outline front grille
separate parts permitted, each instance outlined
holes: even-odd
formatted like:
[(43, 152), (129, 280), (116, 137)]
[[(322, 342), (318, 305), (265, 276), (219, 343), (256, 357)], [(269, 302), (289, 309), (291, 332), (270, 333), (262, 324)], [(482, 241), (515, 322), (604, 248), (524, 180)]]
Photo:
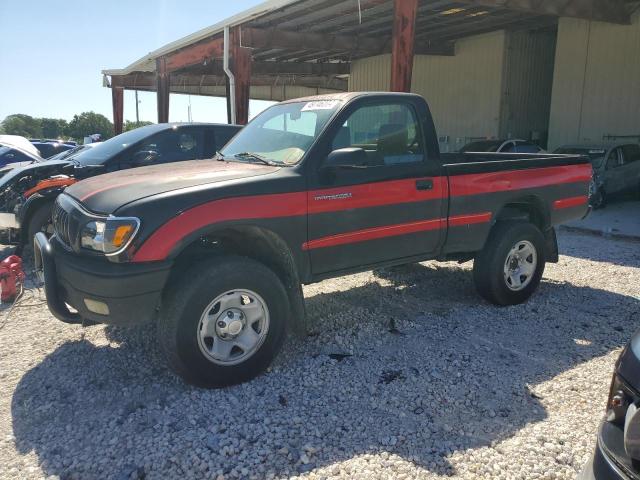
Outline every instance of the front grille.
[(71, 246), (70, 233), (70, 214), (62, 207), (58, 201), (56, 201), (52, 213), (52, 221), (55, 233), (57, 237), (65, 246), (69, 247)]

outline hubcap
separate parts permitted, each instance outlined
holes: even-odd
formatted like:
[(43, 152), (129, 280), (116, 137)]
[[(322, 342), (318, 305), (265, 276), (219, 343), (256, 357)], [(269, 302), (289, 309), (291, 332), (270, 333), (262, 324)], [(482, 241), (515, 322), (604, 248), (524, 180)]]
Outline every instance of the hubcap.
[(257, 293), (247, 290), (233, 290), (224, 293), (215, 298), (205, 309), (201, 316), (198, 328), (198, 343), (201, 351), (209, 361), (222, 365), (234, 365), (245, 361), (253, 355), (260, 347), (266, 338), (269, 327), (269, 313), (265, 302)]
[(504, 265), (504, 279), (507, 286), (510, 290), (519, 291), (525, 288), (531, 281), (535, 273), (537, 265), (537, 251), (531, 242), (523, 240), (516, 243), (509, 252)]

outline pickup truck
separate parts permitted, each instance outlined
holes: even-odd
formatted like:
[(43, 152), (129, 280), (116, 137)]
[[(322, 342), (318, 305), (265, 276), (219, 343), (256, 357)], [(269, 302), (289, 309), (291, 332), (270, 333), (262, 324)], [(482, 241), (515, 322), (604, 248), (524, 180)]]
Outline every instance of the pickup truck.
[(588, 212), (587, 195), (592, 172), (588, 159), (578, 155), (480, 153), (440, 156), (433, 122), (426, 101), (418, 95), (386, 93), (348, 93), (287, 101), (268, 108), (237, 134), (212, 160), (146, 167), (108, 174), (76, 183), (58, 197), (53, 212), (54, 236), (49, 240), (39, 232), (35, 239), (35, 266), (44, 283), (49, 310), (64, 322), (127, 325), (153, 320), (157, 322), (158, 341), (171, 368), (189, 382), (209, 388), (243, 382), (262, 372), (277, 354), (288, 330), (304, 334), (307, 322), (301, 285), (359, 271), (432, 259), (465, 261), (474, 260), (473, 276), (480, 296), (497, 305), (518, 304), (528, 299), (540, 282), (546, 262), (557, 262), (558, 254), (554, 225), (583, 216)]

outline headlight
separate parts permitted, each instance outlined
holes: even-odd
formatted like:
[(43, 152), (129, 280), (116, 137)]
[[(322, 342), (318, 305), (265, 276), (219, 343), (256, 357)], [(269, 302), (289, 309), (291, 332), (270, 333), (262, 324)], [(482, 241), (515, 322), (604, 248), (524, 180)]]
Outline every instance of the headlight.
[(139, 219), (131, 217), (125, 218), (111, 217), (104, 220), (96, 220), (88, 222), (82, 229), (80, 237), (80, 247), (108, 254), (112, 254), (124, 249), (129, 243), (139, 228), (140, 223)]

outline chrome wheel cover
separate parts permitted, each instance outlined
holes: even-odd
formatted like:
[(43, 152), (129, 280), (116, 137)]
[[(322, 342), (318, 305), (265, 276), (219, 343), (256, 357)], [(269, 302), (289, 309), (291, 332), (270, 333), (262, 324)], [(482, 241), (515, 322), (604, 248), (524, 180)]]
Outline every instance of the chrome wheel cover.
[(538, 260), (536, 249), (532, 243), (526, 240), (520, 240), (511, 249), (508, 254), (505, 262), (503, 271), (505, 283), (510, 290), (515, 291), (520, 291), (527, 287), (535, 274)]
[(247, 360), (256, 353), (264, 342), (268, 333), (269, 325), (269, 313), (266, 303), (257, 293), (249, 290), (232, 290), (224, 293), (215, 298), (204, 310), (199, 321), (197, 331), (198, 344), (201, 352), (211, 362), (220, 365), (236, 365)]

